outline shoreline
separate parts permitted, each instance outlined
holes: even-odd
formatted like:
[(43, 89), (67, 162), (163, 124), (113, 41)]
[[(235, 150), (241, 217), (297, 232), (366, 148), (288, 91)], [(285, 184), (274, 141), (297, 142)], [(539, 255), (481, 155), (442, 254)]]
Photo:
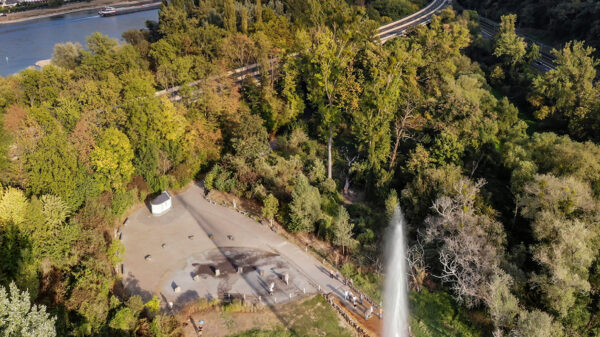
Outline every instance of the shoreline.
[[(122, 7), (129, 6), (141, 5), (149, 3), (156, 2), (151, 0), (140, 0), (136, 1), (98, 1), (95, 3), (81, 3), (73, 4), (74, 6), (70, 8), (43, 9), (34, 9), (30, 11), (35, 11), (56, 10), (51, 13), (20, 17), (11, 20), (11, 14), (3, 20), (0, 17), (0, 25), (4, 25), (24, 22), (53, 17), (62, 15), (98, 9), (100, 9), (106, 6)], [(13, 15), (22, 14), (27, 14), (28, 11), (13, 13)], [(69, 4), (62, 6), (69, 6)], [(75, 6), (77, 5), (84, 5), (82, 6)]]

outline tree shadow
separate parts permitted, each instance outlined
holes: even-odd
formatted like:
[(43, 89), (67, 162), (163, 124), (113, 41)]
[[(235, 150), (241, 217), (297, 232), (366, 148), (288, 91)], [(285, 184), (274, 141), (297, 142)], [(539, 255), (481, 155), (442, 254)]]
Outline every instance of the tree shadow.
[(201, 297), (198, 294), (195, 290), (187, 290), (177, 297), (174, 308), (175, 310), (179, 310), (189, 303)]
[(134, 295), (140, 295), (143, 301), (146, 302), (152, 299), (154, 295), (150, 292), (141, 288), (139, 285), (139, 281), (134, 277), (132, 273), (128, 273), (127, 278), (124, 277), (122, 281), (123, 287), (129, 294)]
[[(192, 206), (182, 198), (178, 198), (178, 202), (183, 208), (187, 210), (194, 219), (196, 223), (204, 232), (208, 237), (208, 234), (218, 232), (202, 214), (201, 214)], [(269, 292), (265, 293), (268, 288), (261, 275), (258, 279), (261, 284), (260, 288), (250, 281), (249, 277), (249, 273), (241, 273), (241, 277), (254, 293), (260, 296), (267, 296)], [(276, 305), (265, 300), (263, 303), (277, 318), (281, 322), (283, 326), (289, 326), (292, 322), (284, 317), (276, 310)], [(215, 244), (216, 247), (221, 254), (231, 266), (232, 268), (236, 269), (236, 262), (227, 254), (225, 254), (225, 248)], [(296, 332), (290, 331), (293, 336), (299, 336)], [(254, 267), (255, 272), (259, 272), (259, 268)], [(216, 205), (212, 207), (223, 207)], [(225, 209), (225, 211), (230, 211), (229, 209)]]

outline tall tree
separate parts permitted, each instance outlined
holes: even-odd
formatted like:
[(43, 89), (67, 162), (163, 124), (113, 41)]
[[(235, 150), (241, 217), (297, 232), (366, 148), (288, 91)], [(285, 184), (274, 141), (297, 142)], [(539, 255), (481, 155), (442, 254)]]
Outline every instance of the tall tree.
[(425, 221), (427, 227), (425, 236), (426, 242), (436, 243), (442, 273), (441, 277), (443, 281), (450, 283), (456, 298), (470, 307), (486, 301), (490, 295), (489, 285), (500, 272), (499, 264), (501, 260), (505, 238), (502, 225), (494, 219), (478, 211), (475, 204), (477, 200), (479, 191), (484, 182), (480, 181), (474, 183), (463, 177), (455, 186), (451, 194), (440, 197), (435, 201), (432, 207), (434, 214), (428, 217)]
[(248, 8), (245, 6), (243, 6), (241, 10), (240, 16), (241, 16), (240, 20), (241, 20), (240, 24), (242, 33), (245, 34), (249, 33), (248, 32)]
[(67, 42), (63, 44), (56, 44), (54, 47), (54, 51), (52, 57), (52, 63), (60, 67), (68, 69), (74, 69), (78, 64), (80, 60), (82, 48), (81, 44), (71, 42)]
[(345, 254), (346, 248), (351, 249), (355, 247), (358, 243), (353, 237), (353, 232), (352, 232), (354, 225), (350, 222), (350, 218), (348, 213), (344, 206), (340, 205), (337, 217), (333, 225), (334, 239), (334, 244), (342, 247), (342, 254)]
[(526, 50), (527, 44), (523, 38), (517, 35), (515, 28), (515, 25), (517, 17), (515, 14), (503, 15), (501, 19), (500, 27), (494, 39), (495, 47), (493, 54), (498, 57), (504, 59), (504, 63), (508, 66), (513, 67), (523, 61), (527, 51)]
[[(360, 108), (353, 111), (353, 121), (352, 126), (353, 132), (360, 144), (359, 148), (365, 155), (369, 169), (379, 178), (378, 183), (383, 183), (388, 175), (384, 173), (387, 168), (384, 164), (388, 159), (394, 163), (400, 142), (408, 135), (408, 130), (411, 126), (409, 120), (413, 118), (411, 114), (414, 102), (418, 96), (417, 79), (417, 68), (420, 63), (421, 55), (420, 49), (416, 46), (412, 46), (405, 40), (391, 41), (384, 49), (379, 44), (370, 44), (362, 51), (359, 60), (360, 78), (363, 78)], [(390, 146), (393, 140), (395, 145)]]
[(77, 155), (74, 148), (67, 140), (64, 134), (59, 131), (54, 131), (39, 142), (37, 149), (27, 156), (26, 164), (28, 175), (28, 190), (37, 195), (46, 194), (53, 194), (59, 196), (74, 206), (78, 205), (83, 201), (78, 194), (78, 184), (82, 180), (80, 168), (78, 166)]
[(533, 181), (527, 184), (524, 189), (524, 194), (519, 204), (523, 216), (532, 220), (532, 227), (534, 236), (537, 242), (533, 249), (534, 259), (544, 268), (533, 279), (543, 293), (547, 307), (562, 317), (566, 316), (575, 303), (577, 294), (582, 293), (588, 293), (591, 289), (588, 279), (589, 270), (597, 256), (600, 247), (598, 239), (600, 234), (597, 224), (600, 219), (600, 206), (591, 193), (590, 186), (570, 177), (560, 178), (549, 175), (536, 175)]
[(342, 121), (342, 113), (358, 108), (358, 95), (360, 89), (353, 73), (353, 63), (357, 50), (356, 46), (352, 40), (352, 33), (339, 30), (333, 31), (325, 27), (321, 27), (308, 32), (301, 32), (299, 36), (303, 49), (302, 55), (305, 59), (307, 64), (306, 74), (310, 74), (307, 79), (308, 85), (308, 98), (317, 110), (321, 120), (322, 132), (327, 140), (327, 170), (328, 178), (332, 178), (332, 170), (333, 162), (332, 155), (334, 138)]
[(261, 25), (263, 21), (262, 18), (263, 11), (262, 7), (262, 3), (261, 0), (256, 0), (255, 9), (255, 13), (256, 23), (260, 25)]
[(448, 75), (455, 75), (461, 62), (461, 50), (469, 45), (470, 39), (470, 33), (467, 21), (463, 16), (457, 20), (455, 12), (450, 9), (444, 9), (440, 15), (433, 16), (430, 24), (426, 26), (418, 26), (414, 34), (409, 37), (412, 43), (416, 44), (421, 46), (422, 54), (422, 65), (419, 70), (419, 75), (420, 83), (424, 88), (426, 93), (436, 97), (441, 95), (441, 87)]
[(112, 128), (106, 130), (100, 138), (97, 145), (90, 155), (91, 164), (96, 173), (95, 178), (98, 185), (101, 190), (107, 190), (111, 188), (117, 190), (124, 188), (129, 181), (134, 171), (132, 160), (134, 156), (129, 140), (124, 134), (116, 129)]
[(71, 210), (68, 204), (59, 197), (51, 195), (44, 195), (39, 198), (33, 197), (30, 202), (28, 209), (26, 221), (22, 227), (23, 231), (31, 238), (32, 246), (32, 254), (36, 261), (48, 265), (61, 269), (72, 266), (77, 262), (79, 253), (78, 249), (73, 249), (74, 244), (80, 237), (80, 227), (66, 221), (71, 214)]
[(529, 100), (536, 110), (535, 115), (540, 119), (551, 117), (561, 124), (566, 122), (570, 133), (573, 137), (584, 139), (590, 136), (600, 140), (600, 116), (598, 112), (600, 101), (600, 82), (595, 82), (596, 72), (595, 67), (599, 65), (600, 61), (592, 56), (595, 50), (590, 47), (586, 47), (583, 42), (568, 42), (562, 50), (553, 50), (552, 53), (556, 58), (555, 62), (556, 68), (549, 71), (543, 75), (538, 76), (533, 82), (533, 93)]
[(231, 33), (233, 33), (237, 32), (237, 21), (236, 12), (234, 4), (234, 0), (225, 0), (224, 9), (224, 28)]

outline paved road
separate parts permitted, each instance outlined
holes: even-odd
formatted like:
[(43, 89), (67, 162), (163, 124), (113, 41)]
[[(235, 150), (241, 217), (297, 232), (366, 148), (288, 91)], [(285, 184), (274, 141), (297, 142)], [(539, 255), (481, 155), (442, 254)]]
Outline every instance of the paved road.
[(404, 18), (378, 28), (378, 32), (375, 36), (379, 38), (383, 43), (392, 38), (404, 35), (408, 29), (415, 26), (429, 23), (434, 15), (451, 3), (451, 0), (434, 0), (422, 9)]
[[(263, 225), (229, 208), (209, 203), (203, 196), (205, 191), (197, 185), (193, 185), (184, 192), (173, 198), (173, 209), (160, 217), (152, 216), (147, 208), (140, 209), (130, 216), (127, 226), (123, 226), (121, 239), (126, 248), (123, 281), (126, 288), (147, 300), (153, 295), (161, 296), (164, 304), (170, 300), (180, 306), (198, 297), (213, 298), (228, 293), (256, 296), (260, 295), (267, 304), (289, 300), (289, 294), (295, 297), (318, 292), (319, 287), (325, 292), (333, 292), (342, 298), (346, 288), (342, 282), (330, 276), (325, 266), (312, 256)], [(220, 277), (214, 277), (214, 270), (201, 269), (210, 265), (222, 268)], [(274, 296), (267, 296), (267, 287), (272, 282), (276, 283)], [(279, 278), (287, 272), (290, 276), (290, 283), (287, 287)], [(242, 273), (236, 273), (236, 265), (245, 265)], [(200, 274), (200, 280), (193, 281), (194, 274)], [(151, 262), (145, 259), (146, 255), (151, 255)], [(181, 288), (180, 293), (174, 290), (177, 286)], [(228, 239), (227, 235), (233, 235), (233, 240)], [(259, 270), (266, 270), (262, 276)]]
[[(432, 17), (447, 6), (451, 4), (453, 0), (434, 0), (422, 9), (406, 17), (380, 27), (379, 27), (375, 36), (380, 39), (383, 44), (390, 39), (403, 35), (412, 27), (426, 24), (431, 21)], [(240, 84), (246, 77), (258, 77), (260, 73), (259, 63), (254, 63), (228, 72), (223, 75), (231, 77)], [(174, 87), (156, 92), (156, 96), (170, 95), (172, 99), (177, 100), (182, 99), (176, 94), (180, 91), (181, 86)], [(203, 80), (198, 80), (185, 85), (190, 86), (197, 86), (201, 84)], [(271, 60), (272, 63), (277, 60)]]

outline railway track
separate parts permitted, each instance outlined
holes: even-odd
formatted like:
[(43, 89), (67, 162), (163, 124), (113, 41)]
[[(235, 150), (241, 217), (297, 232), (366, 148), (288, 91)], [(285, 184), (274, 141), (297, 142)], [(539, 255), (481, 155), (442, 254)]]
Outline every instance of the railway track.
[[(536, 41), (525, 35), (521, 34), (517, 31), (518, 35), (524, 38), (527, 43), (530, 44), (534, 43), (540, 46), (540, 58), (533, 63), (532, 65), (542, 72), (546, 72), (550, 70), (555, 69), (556, 65), (554, 62), (554, 58), (550, 52), (552, 48), (546, 45), (540, 43)], [(493, 39), (499, 27), (499, 24), (492, 21), (483, 17), (480, 17), (480, 30), (483, 37), (487, 39)]]
[[(404, 35), (410, 28), (419, 25), (423, 25), (429, 23), (434, 15), (446, 7), (451, 4), (452, 0), (433, 0), (424, 8), (410, 15), (398, 20), (380, 27), (378, 29), (375, 37), (380, 39), (382, 43), (396, 37)], [(224, 76), (233, 77), (235, 82), (240, 83), (246, 78), (251, 77), (258, 77), (260, 74), (260, 65), (256, 63), (250, 65), (235, 69), (224, 74)], [(156, 96), (168, 95), (174, 100), (182, 99), (178, 94), (182, 87), (178, 86), (156, 92)], [(191, 87), (199, 86), (203, 80), (199, 80), (184, 85)], [(277, 60), (271, 60), (271, 62), (277, 62)]]

